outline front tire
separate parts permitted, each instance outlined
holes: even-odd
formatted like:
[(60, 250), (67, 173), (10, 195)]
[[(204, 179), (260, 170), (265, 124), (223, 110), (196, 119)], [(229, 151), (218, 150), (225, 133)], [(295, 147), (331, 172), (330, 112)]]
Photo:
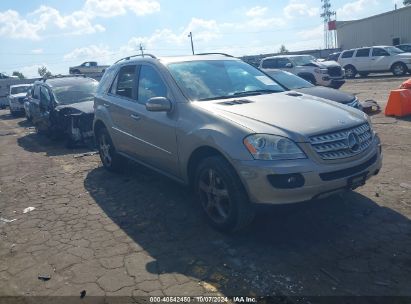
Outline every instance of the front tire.
[(396, 63), (392, 66), (392, 72), (394, 76), (404, 76), (407, 72), (407, 67), (404, 63), (400, 62)]
[(345, 72), (345, 73), (346, 78), (352, 79), (356, 77), (357, 71), (354, 66), (350, 65), (349, 65), (345, 67), (344, 66)]
[(232, 232), (240, 230), (244, 228), (251, 223), (254, 217), (255, 213), (254, 207), (250, 202), (240, 179), (235, 171), (227, 161), (222, 156), (212, 156), (201, 161), (197, 168), (194, 181), (195, 191), (198, 200), (210, 225), (221, 232)]
[(103, 165), (106, 170), (113, 172), (121, 172), (124, 167), (124, 158), (117, 153), (107, 129), (103, 128), (98, 131), (97, 136), (97, 142), (100, 158)]

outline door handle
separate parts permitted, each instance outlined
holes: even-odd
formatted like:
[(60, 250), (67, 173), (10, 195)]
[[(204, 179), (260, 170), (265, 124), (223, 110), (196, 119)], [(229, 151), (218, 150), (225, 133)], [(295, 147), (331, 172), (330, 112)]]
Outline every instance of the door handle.
[(141, 118), (141, 116), (133, 114), (132, 114), (129, 116), (135, 120), (140, 120)]

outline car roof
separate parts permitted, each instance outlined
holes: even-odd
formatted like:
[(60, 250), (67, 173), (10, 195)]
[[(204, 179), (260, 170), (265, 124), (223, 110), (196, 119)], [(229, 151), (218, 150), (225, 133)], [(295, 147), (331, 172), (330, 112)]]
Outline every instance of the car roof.
[(233, 57), (229, 55), (219, 54), (207, 54), (203, 55), (192, 55), (174, 56), (154, 57), (150, 57), (153, 55), (149, 55), (142, 57), (124, 58), (120, 60), (113, 65), (115, 66), (119, 64), (121, 65), (125, 64), (143, 62), (161, 62), (162, 64), (166, 64), (182, 62), (199, 61), (223, 60), (237, 61), (241, 60), (239, 58)]
[(16, 85), (11, 85), (10, 88), (20, 87), (31, 86), (33, 85), (31, 84), (18, 84)]
[(45, 84), (50, 87), (57, 87), (65, 85), (72, 85), (78, 83), (93, 81), (97, 82), (96, 80), (89, 77), (82, 77), (75, 76), (71, 77), (64, 77), (48, 78), (44, 80), (40, 80), (35, 82), (35, 84)]
[(263, 58), (263, 60), (266, 59), (281, 58), (288, 58), (299, 57), (306, 56), (310, 56), (314, 57), (312, 55), (308, 54), (304, 55), (277, 55)]

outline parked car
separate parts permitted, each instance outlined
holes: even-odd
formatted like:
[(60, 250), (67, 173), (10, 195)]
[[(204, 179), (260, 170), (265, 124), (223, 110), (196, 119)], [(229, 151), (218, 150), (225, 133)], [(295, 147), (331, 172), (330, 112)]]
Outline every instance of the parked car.
[(315, 85), (319, 85), (331, 87), (338, 89), (345, 83), (344, 76), (344, 71), (338, 63), (334, 61), (319, 61), (314, 57), (310, 55), (280, 55), (278, 56), (268, 57), (261, 60), (259, 68), (264, 72), (268, 72), (273, 69), (279, 69), (288, 71), (310, 82)]
[(32, 121), (39, 133), (44, 133), (53, 138), (64, 136), (68, 139), (68, 146), (72, 146), (80, 142), (83, 142), (93, 137), (92, 126), (94, 113), (93, 104), (94, 95), (96, 91), (98, 83), (96, 80), (82, 76), (60, 76), (34, 82), (34, 87), (32, 101)]
[(341, 53), (342, 52), (334, 52), (336, 53), (332, 53), (327, 56), (326, 61), (336, 61), (337, 63), (338, 58)]
[(78, 66), (72, 67), (69, 68), (69, 74), (99, 74), (104, 73), (105, 69), (110, 66), (106, 65), (98, 65), (98, 63), (93, 61), (89, 61), (91, 62), (85, 62)]
[(8, 97), (9, 103), (10, 114), (13, 116), (24, 113), (24, 100), (26, 96), (27, 92), (31, 86), (32, 85), (24, 84), (19, 84), (17, 85), (11, 85), (10, 88), (10, 92)]
[(338, 90), (321, 86), (315, 86), (309, 82), (305, 80), (300, 77), (286, 71), (278, 70), (270, 70), (267, 74), (278, 83), (288, 90), (291, 90), (310, 95), (322, 98), (331, 100), (336, 102), (350, 106), (357, 109), (362, 110), (362, 107), (357, 97), (351, 94), (345, 93)]
[(32, 85), (28, 90), (24, 99), (24, 107), (26, 119), (29, 121), (33, 120), (32, 119), (33, 113), (32, 115), (33, 109), (33, 103), (32, 101), (34, 89)]
[(402, 44), (394, 46), (400, 49), (405, 52), (411, 53), (411, 43), (405, 43), (407, 44)]
[(225, 55), (202, 55), (160, 58), (145, 53), (144, 57), (119, 61), (108, 69), (101, 80), (95, 98), (95, 114), (93, 127), (103, 167), (111, 171), (120, 170), (126, 158), (139, 162), (184, 184), (192, 186), (208, 220), (213, 227), (223, 231), (233, 231), (243, 228), (252, 220), (254, 213), (254, 203), (275, 204), (291, 203), (318, 198), (361, 186), (372, 176), (378, 173), (382, 163), (380, 138), (373, 130), (368, 116), (361, 111), (330, 101), (295, 92), (285, 91), (280, 85), (256, 68), (236, 58)]
[(411, 71), (411, 54), (392, 46), (376, 46), (372, 47), (366, 47), (343, 51), (337, 61), (344, 67), (347, 78), (353, 78), (358, 74), (363, 77), (367, 76), (371, 73), (391, 72), (396, 76), (401, 76)]

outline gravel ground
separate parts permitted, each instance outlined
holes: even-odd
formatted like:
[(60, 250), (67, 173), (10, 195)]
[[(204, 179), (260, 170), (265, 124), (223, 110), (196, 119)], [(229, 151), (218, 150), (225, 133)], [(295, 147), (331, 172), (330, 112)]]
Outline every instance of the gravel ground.
[[(66, 150), (62, 142), (53, 142), (36, 134), (24, 118), (12, 118), (6, 110), (0, 110), (0, 240), (0, 296), (29, 295), (71, 295), (79, 297), (81, 291), (86, 290), (87, 295), (120, 295), (129, 296), (152, 295), (282, 295), (286, 296), (337, 295), (411, 295), (411, 135), (411, 119), (386, 118), (381, 113), (371, 117), (383, 143), (384, 163), (382, 171), (362, 188), (341, 197), (292, 205), (260, 207), (256, 220), (246, 232), (228, 236), (217, 233), (206, 225), (188, 190), (149, 170), (136, 165), (130, 165), (124, 174), (107, 173), (101, 166), (98, 155), (81, 155), (88, 150)], [(341, 90), (357, 94), (361, 100), (374, 99), (384, 106), (390, 89), (396, 88), (404, 79), (371, 77), (347, 81)], [(38, 275), (50, 276), (50, 280), (39, 280)], [(34, 207), (34, 210), (24, 213), (26, 207)]]

